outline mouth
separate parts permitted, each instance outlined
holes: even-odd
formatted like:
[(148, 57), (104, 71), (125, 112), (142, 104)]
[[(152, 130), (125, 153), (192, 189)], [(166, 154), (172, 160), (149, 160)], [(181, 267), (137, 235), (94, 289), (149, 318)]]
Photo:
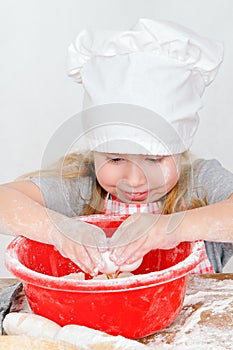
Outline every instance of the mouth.
[(141, 192), (133, 192), (121, 191), (124, 197), (131, 201), (140, 201), (144, 200), (148, 197), (149, 193), (149, 191)]

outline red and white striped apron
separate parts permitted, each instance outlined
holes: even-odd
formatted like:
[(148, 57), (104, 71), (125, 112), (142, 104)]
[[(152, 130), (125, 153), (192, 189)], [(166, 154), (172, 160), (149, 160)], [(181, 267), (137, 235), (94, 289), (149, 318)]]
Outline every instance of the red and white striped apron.
[[(156, 214), (160, 214), (161, 212), (162, 203), (161, 202), (149, 203), (127, 203), (121, 202), (114, 198), (112, 198), (109, 194), (106, 199), (104, 209), (104, 213), (110, 215), (114, 214), (117, 215), (127, 214), (142, 213)], [(214, 273), (214, 270), (208, 258), (207, 254), (205, 254), (205, 259), (198, 265), (197, 265), (195, 269), (193, 269), (192, 273), (201, 273), (199, 274), (208, 273)], [(205, 247), (204, 242), (203, 240), (203, 245), (205, 249)]]

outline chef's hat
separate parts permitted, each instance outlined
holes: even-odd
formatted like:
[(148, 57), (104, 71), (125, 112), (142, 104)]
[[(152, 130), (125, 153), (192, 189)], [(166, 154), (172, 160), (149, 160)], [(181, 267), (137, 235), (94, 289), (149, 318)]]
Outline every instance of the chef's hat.
[[(139, 153), (136, 145), (142, 146), (140, 152), (144, 154), (158, 154), (162, 155), (180, 153), (190, 148), (199, 122), (198, 112), (202, 106), (201, 97), (205, 89), (214, 79), (223, 58), (223, 47), (222, 43), (201, 37), (185, 27), (169, 22), (140, 19), (133, 29), (128, 31), (94, 31), (84, 30), (79, 34), (74, 43), (70, 45), (68, 52), (68, 75), (84, 86), (84, 122), (90, 142), (90, 147), (101, 151), (115, 153)], [(128, 150), (125, 149), (121, 140), (128, 141)]]

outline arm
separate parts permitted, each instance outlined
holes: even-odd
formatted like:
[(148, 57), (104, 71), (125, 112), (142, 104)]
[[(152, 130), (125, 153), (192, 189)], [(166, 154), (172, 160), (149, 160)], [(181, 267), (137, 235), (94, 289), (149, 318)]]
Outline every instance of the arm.
[(16, 235), (22, 235), (31, 239), (56, 246), (62, 255), (68, 257), (80, 266), (84, 271), (92, 273), (98, 266), (102, 264), (102, 259), (98, 247), (105, 244), (105, 234), (98, 228), (80, 221), (75, 220), (45, 207), (43, 196), (40, 190), (36, 185), (29, 181), (21, 181), (0, 186), (0, 232), (5, 234)]
[(233, 242), (233, 194), (228, 199), (222, 202), (191, 210), (167, 215), (137, 214), (133, 215), (123, 223), (114, 235), (111, 241), (112, 253), (111, 257), (116, 264), (128, 263), (132, 263), (142, 257), (152, 249), (168, 249), (173, 247), (183, 241), (190, 241), (201, 240), (217, 242)]
[(181, 222), (179, 226), (174, 230), (174, 234), (182, 241), (198, 240), (199, 239), (207, 241), (218, 242), (233, 242), (233, 194), (228, 199), (224, 201), (199, 208), (190, 210), (186, 212), (184, 218)]
[(13, 235), (23, 235), (26, 237), (45, 243), (52, 243), (49, 237), (49, 233), (54, 231), (54, 227), (48, 217), (47, 209), (45, 207), (43, 196), (39, 188), (30, 181), (21, 181), (7, 184), (0, 186), (0, 211), (1, 215), (0, 228), (1, 233)]

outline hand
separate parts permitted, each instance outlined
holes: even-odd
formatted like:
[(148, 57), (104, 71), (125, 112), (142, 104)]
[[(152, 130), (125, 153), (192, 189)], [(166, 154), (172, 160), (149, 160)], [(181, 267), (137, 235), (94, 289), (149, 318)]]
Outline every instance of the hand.
[(170, 249), (174, 247), (180, 242), (177, 238), (174, 232), (183, 216), (181, 215), (158, 215), (152, 214), (138, 213), (132, 215), (119, 226), (109, 241), (109, 246), (111, 250), (111, 254), (110, 256), (111, 260), (119, 266), (123, 264), (129, 264), (133, 263), (141, 258), (152, 249)]
[(52, 243), (63, 256), (68, 258), (78, 265), (83, 271), (92, 275), (97, 275), (99, 270), (103, 267), (104, 264), (101, 253), (107, 249), (107, 240), (104, 231), (97, 226), (59, 215), (53, 214), (52, 221), (57, 230), (54, 230), (50, 236), (51, 245)]

